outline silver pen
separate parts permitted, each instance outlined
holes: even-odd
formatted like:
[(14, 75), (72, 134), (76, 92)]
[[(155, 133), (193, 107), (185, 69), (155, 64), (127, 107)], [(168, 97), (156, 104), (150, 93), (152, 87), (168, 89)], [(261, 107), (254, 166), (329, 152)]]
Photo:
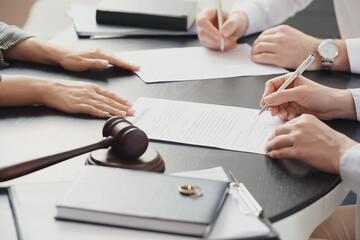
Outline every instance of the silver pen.
[[(218, 24), (219, 32), (221, 32), (222, 24), (223, 24), (222, 9), (221, 0), (217, 0), (217, 10), (218, 20)], [(220, 42), (220, 49), (223, 53), (224, 49), (224, 41), (223, 37), (221, 37)]]
[[(256, 216), (262, 216), (264, 212), (262, 208), (251, 194), (247, 189), (244, 184), (239, 182), (235, 177), (231, 171), (228, 171), (232, 181), (232, 183), (230, 183), (231, 186), (236, 188), (237, 191), (240, 196), (250, 210), (249, 214), (250, 213)], [(245, 214), (247, 214), (247, 212), (238, 204), (239, 207), (241, 211)]]
[[(277, 91), (280, 91), (286, 88), (294, 80), (304, 72), (308, 67), (314, 61), (315, 57), (311, 54), (293, 73), (290, 76), (281, 86)], [(259, 113), (257, 114), (259, 115), (267, 109), (268, 109), (269, 106), (266, 103), (261, 109)]]

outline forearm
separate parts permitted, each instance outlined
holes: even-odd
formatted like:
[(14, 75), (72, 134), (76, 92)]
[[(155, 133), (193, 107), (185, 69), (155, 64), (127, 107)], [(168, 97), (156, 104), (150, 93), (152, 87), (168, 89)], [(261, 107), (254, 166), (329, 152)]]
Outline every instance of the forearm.
[(43, 104), (42, 99), (43, 94), (49, 82), (47, 79), (17, 75), (2, 75), (2, 80), (0, 83), (0, 106), (19, 106), (35, 104)]
[(29, 38), (7, 50), (3, 52), (5, 59), (19, 60), (24, 61), (33, 62), (51, 65), (59, 65), (58, 58), (59, 54), (59, 50), (56, 45), (53, 44), (38, 38)]
[(332, 107), (331, 111), (330, 109), (332, 116), (333, 119), (337, 118), (344, 119), (350, 119), (355, 120), (357, 119), (356, 110), (355, 106), (354, 99), (351, 92), (349, 90), (333, 89), (332, 90), (332, 102), (328, 104)]

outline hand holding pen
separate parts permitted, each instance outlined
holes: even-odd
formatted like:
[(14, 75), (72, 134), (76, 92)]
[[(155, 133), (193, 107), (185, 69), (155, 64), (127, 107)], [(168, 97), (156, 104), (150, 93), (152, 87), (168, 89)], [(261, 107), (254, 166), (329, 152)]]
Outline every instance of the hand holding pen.
[(279, 91), (278, 90), (289, 78), (293, 73), (289, 73), (269, 80), (266, 83), (264, 93), (260, 103), (261, 106), (268, 105), (272, 116), (278, 115), (281, 118), (285, 120), (290, 120), (301, 114), (311, 114), (322, 120), (326, 120), (338, 118), (356, 119), (356, 112), (352, 95), (350, 91), (326, 87), (302, 76), (299, 76), (294, 79), (286, 89)]
[[(206, 8), (198, 15), (196, 25), (197, 23), (197, 27), (198, 37), (202, 45), (206, 47), (217, 51), (221, 50), (221, 39), (223, 39), (224, 45), (224, 51), (226, 51), (235, 48), (237, 45), (237, 40), (244, 35), (247, 29), (248, 24), (248, 20), (247, 16), (244, 12), (240, 11), (235, 12), (221, 11), (219, 15), (219, 7), (215, 6), (217, 7)], [(222, 20), (221, 27), (219, 27), (219, 20)], [(220, 2), (216, 2), (217, 6)], [(219, 17), (221, 13), (222, 17)]]
[[(294, 72), (290, 74), (288, 78), (286, 80), (276, 91), (281, 91), (285, 89), (299, 76), (309, 67), (314, 60), (316, 58), (312, 55), (308, 55), (310, 56), (306, 59), (304, 61)], [(263, 103), (263, 99), (261, 103), (264, 104), (258, 115), (259, 115), (263, 112), (268, 109), (269, 105), (264, 102)], [(267, 92), (265, 92), (263, 97), (264, 99), (264, 97)]]

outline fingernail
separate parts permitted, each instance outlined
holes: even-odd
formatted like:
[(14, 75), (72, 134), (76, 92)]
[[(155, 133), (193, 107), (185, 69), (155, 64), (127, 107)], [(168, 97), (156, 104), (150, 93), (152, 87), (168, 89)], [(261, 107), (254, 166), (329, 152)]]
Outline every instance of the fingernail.
[(130, 107), (132, 107), (134, 105), (130, 102), (128, 101), (127, 100), (125, 104)]
[(126, 112), (125, 111), (119, 110), (119, 115), (123, 117), (125, 117), (126, 116)]
[(104, 67), (108, 67), (109, 63), (109, 61), (107, 60), (101, 60), (101, 65), (106, 66)]
[(132, 115), (136, 114), (135, 113), (135, 110), (131, 108), (129, 110), (128, 108), (128, 113)]
[(222, 34), (224, 38), (228, 38), (229, 36), (229, 32), (227, 30), (223, 30), (222, 33)]
[(270, 95), (266, 96), (264, 99), (265, 103), (269, 104), (270, 103), (272, 102), (273, 97)]

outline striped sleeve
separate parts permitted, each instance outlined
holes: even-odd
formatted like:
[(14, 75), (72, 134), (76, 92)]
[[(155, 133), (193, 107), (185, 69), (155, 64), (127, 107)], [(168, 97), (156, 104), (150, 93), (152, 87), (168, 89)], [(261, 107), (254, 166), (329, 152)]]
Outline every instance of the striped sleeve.
[(3, 55), (3, 51), (8, 49), (22, 41), (32, 36), (25, 34), (22, 30), (15, 26), (10, 26), (2, 22), (0, 22), (0, 69), (4, 68), (4, 67), (8, 66), (8, 63), (6, 63)]

